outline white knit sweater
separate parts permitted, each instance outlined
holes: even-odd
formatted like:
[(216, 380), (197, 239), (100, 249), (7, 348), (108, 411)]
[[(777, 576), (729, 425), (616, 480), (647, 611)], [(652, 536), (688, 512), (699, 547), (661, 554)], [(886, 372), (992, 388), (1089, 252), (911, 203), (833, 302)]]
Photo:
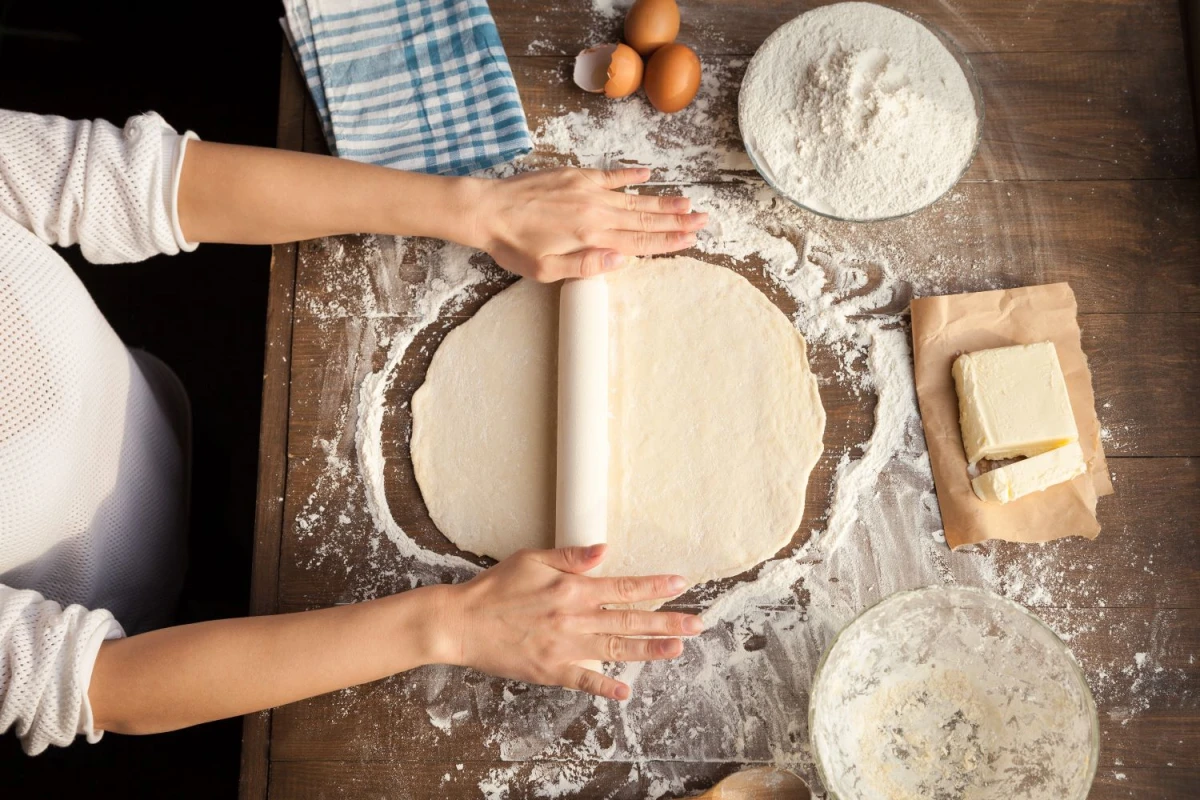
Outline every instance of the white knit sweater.
[(28, 754), (71, 743), (79, 732), (97, 742), (87, 695), (93, 664), (102, 641), (163, 624), (172, 610), (183, 573), (186, 469), (179, 434), (171, 423), (170, 398), (161, 390), (162, 374), (149, 359), (132, 355), (113, 331), (71, 269), (49, 245), (79, 245), (86, 259), (99, 263), (128, 262), (193, 248), (181, 234), (175, 206), (176, 188), (188, 135), (180, 136), (154, 113), (130, 119), (123, 130), (109, 124), (0, 111), (0, 733), (14, 727)]

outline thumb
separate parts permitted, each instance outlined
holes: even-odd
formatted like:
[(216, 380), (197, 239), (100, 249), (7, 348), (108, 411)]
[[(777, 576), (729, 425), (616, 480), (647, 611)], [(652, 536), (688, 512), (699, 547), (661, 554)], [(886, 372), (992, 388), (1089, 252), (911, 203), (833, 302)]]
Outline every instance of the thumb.
[(603, 559), (607, 545), (602, 544), (580, 547), (566, 547), (534, 552), (535, 559), (546, 565), (563, 572), (578, 574), (583, 573), (597, 566)]
[(545, 259), (550, 272), (556, 279), (589, 277), (617, 270), (627, 264), (627, 258), (615, 250), (588, 249), (560, 256), (552, 256)]

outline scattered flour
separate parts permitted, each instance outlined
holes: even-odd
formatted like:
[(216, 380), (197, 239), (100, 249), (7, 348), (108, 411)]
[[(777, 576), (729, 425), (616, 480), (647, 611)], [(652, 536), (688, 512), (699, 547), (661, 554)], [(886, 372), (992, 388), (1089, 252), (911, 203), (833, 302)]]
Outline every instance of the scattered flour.
[(975, 98), (965, 72), (945, 45), (925, 25), (900, 12), (879, 5), (854, 2), (821, 7), (802, 14), (769, 37), (752, 60), (742, 87), (739, 115), (748, 146), (769, 180), (797, 202), (822, 214), (856, 220), (878, 220), (904, 215), (932, 203), (958, 180), (974, 153), (979, 127)]
[(744, 63), (735, 59), (703, 64), (701, 87), (696, 99), (686, 108), (673, 115), (655, 113), (641, 94), (615, 101), (607, 100), (595, 109), (586, 108), (549, 118), (534, 132), (535, 153), (531, 160), (535, 163), (551, 154), (576, 165), (595, 167), (630, 165), (650, 166), (655, 170), (653, 180), (660, 182), (676, 182), (693, 179), (699, 174), (718, 179), (728, 172), (746, 174), (754, 169), (741, 145), (735, 120), (715, 111), (731, 102), (729, 96), (737, 87), (736, 73)]
[(633, 4), (633, 0), (591, 0), (592, 7), (595, 14), (605, 19), (612, 20), (623, 16)]
[[(801, 213), (746, 171), (733, 120), (715, 114), (714, 96), (728, 89), (729, 78), (706, 83), (688, 124), (675, 127), (639, 101), (612, 104), (606, 113), (563, 112), (546, 120), (535, 135), (539, 149), (515, 169), (545, 165), (548, 152), (573, 155), (583, 166), (606, 166), (623, 155), (655, 168), (660, 180), (690, 184), (681, 189), (712, 217), (697, 249), (754, 279), (805, 333), (823, 396), (855, 398), (861, 410), (826, 439), (855, 444), (827, 447), (824, 485), (814, 477), (806, 541), (743, 579), (704, 587), (687, 597), (701, 609), (710, 628), (671, 663), (621, 665), (616, 675), (635, 684), (634, 698), (619, 704), (549, 688), (463, 678), (462, 670), (436, 666), (388, 680), (381, 689), (352, 688), (334, 696), (347, 721), (346, 735), (374, 748), (392, 739), (348, 722), (391, 697), (398, 708), (415, 700), (427, 709), (429, 746), (466, 728), (482, 731), (490, 751), (514, 765), (484, 775), (478, 789), (488, 798), (585, 794), (599, 764), (625, 766), (629, 796), (678, 796), (695, 789), (696, 763), (713, 764), (712, 779), (745, 762), (786, 764), (814, 784), (806, 717), (809, 683), (822, 652), (839, 629), (863, 609), (902, 588), (955, 583), (988, 588), (1032, 607), (1073, 647), (1115, 640), (1126, 655), (1084, 661), (1098, 704), (1118, 725), (1187, 694), (1185, 656), (1171, 651), (1176, 612), (1165, 610), (1113, 624), (1101, 605), (1136, 605), (1135, 598), (1099, 593), (1085, 543), (1068, 540), (1033, 547), (986, 543), (952, 553), (946, 548), (913, 388), (906, 310), (911, 296), (967, 287), (994, 288), (1012, 248), (983, 248), (969, 235), (931, 244), (931, 231), (970, 225), (982, 207), (961, 187), (921, 214), (867, 227)], [(396, 519), (385, 495), (385, 460), (397, 428), (384, 419), (408, 411), (388, 398), (399, 366), (427, 330), (445, 328), (447, 316), (499, 286), (471, 253), (455, 246), (347, 237), (322, 244), (333, 266), (344, 248), (365, 247), (368, 274), (334, 275), (334, 301), (298, 295), (298, 308), (329, 327), (331, 344), (321, 417), (337, 421), (338, 436), (314, 443), (325, 469), (294, 517), (298, 534), (321, 538), (317, 564), (343, 556), (348, 574), (367, 541), (369, 565), (349, 578), (353, 601), (429, 582), (466, 579), (480, 569), (473, 561), (421, 547)], [(562, 771), (533, 773), (530, 758), (564, 763)], [(428, 247), (416, 267), (411, 266), (413, 247)]]
[(393, 341), (383, 368), (365, 377), (359, 387), (357, 445), (360, 470), (365, 483), (368, 507), (378, 530), (386, 534), (404, 556), (435, 566), (459, 570), (472, 574), (480, 570), (476, 564), (454, 555), (437, 554), (421, 548), (407, 536), (394, 519), (386, 498), (382, 433), (387, 393), (399, 365), (416, 335), (422, 329), (436, 321), (441, 312), (465, 300), (464, 293), (484, 279), (484, 274), (470, 263), (476, 251), (446, 242), (440, 249), (437, 265), (428, 275), (422, 291), (417, 294), (414, 310), (418, 316), (414, 324)]

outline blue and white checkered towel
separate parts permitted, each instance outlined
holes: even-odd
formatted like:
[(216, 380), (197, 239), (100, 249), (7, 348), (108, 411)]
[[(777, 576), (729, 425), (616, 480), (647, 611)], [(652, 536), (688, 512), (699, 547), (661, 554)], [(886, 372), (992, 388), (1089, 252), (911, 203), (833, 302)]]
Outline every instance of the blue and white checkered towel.
[(342, 157), (406, 170), (459, 175), (505, 162), (532, 149), (529, 131), (513, 77), (486, 0), (285, 0), (284, 27), (311, 92), (331, 151)]

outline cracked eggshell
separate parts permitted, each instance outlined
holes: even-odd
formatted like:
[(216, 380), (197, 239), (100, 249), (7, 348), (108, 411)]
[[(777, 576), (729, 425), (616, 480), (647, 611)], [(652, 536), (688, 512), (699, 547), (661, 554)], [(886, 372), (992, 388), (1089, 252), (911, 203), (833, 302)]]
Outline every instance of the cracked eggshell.
[(573, 75), (574, 83), (585, 91), (604, 94), (611, 99), (629, 96), (641, 86), (643, 74), (643, 63), (641, 57), (631, 48), (623, 44), (604, 44), (587, 48), (576, 57)]

